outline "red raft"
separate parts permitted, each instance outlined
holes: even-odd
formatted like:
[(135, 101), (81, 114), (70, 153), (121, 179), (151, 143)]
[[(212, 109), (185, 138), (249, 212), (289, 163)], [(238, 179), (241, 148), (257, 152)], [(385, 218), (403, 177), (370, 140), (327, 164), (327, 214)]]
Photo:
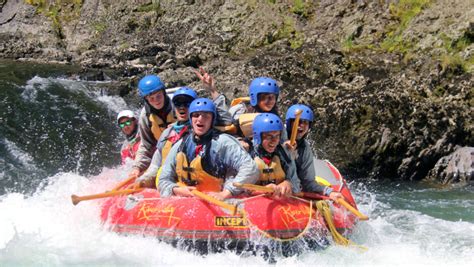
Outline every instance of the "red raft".
[[(306, 199), (294, 198), (283, 200), (277, 200), (263, 195), (257, 196), (241, 196), (237, 198), (226, 200), (227, 203), (237, 205), (239, 211), (236, 215), (225, 209), (198, 198), (186, 198), (182, 197), (160, 198), (157, 190), (145, 190), (135, 195), (110, 198), (102, 205), (101, 220), (113, 231), (121, 233), (154, 236), (161, 240), (177, 245), (182, 245), (203, 251), (229, 249), (248, 250), (262, 245), (300, 242), (307, 246), (319, 246), (327, 244), (328, 228), (328, 222), (323, 217), (321, 212), (312, 201)], [(327, 161), (315, 160), (317, 176), (330, 183), (334, 190), (340, 191), (352, 206), (356, 207), (352, 196), (338, 170)], [(330, 204), (333, 224), (339, 233), (348, 234), (358, 219), (343, 207), (336, 204)], [(301, 248), (301, 243), (296, 246)]]

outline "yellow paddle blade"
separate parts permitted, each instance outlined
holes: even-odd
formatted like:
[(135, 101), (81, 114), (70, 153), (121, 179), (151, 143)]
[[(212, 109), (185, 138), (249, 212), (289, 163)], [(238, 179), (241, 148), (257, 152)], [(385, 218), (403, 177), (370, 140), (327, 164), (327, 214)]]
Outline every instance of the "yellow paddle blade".
[(316, 182), (321, 185), (327, 186), (331, 186), (331, 183), (330, 183), (326, 180), (323, 178), (319, 176), (316, 176), (315, 179)]
[(302, 110), (296, 110), (295, 113), (295, 119), (292, 127), (290, 139), (290, 143), (293, 147), (294, 146), (296, 142), (296, 138), (298, 130), (299, 121), (302, 114)]

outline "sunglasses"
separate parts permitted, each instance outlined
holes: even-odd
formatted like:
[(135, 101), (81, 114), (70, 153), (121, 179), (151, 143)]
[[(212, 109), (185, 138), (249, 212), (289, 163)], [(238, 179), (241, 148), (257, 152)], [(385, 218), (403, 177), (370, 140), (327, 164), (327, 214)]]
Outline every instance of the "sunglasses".
[(124, 128), (125, 126), (129, 126), (133, 123), (132, 122), (131, 120), (128, 120), (122, 123), (119, 123), (119, 127), (121, 128)]
[(280, 134), (273, 135), (267, 134), (263, 136), (262, 137), (263, 140), (272, 141), (276, 141), (280, 140)]
[(183, 107), (188, 108), (190, 106), (191, 102), (186, 102), (188, 101), (184, 102), (176, 101), (177, 102), (173, 102), (173, 103), (176, 108), (180, 108)]

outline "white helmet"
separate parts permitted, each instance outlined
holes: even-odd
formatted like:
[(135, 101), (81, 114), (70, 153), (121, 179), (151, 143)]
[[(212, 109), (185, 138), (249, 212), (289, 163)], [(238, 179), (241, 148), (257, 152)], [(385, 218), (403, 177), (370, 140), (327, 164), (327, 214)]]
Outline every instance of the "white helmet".
[(119, 123), (119, 121), (122, 117), (135, 118), (135, 115), (133, 111), (129, 110), (122, 110), (122, 112), (121, 110), (117, 116), (117, 123)]

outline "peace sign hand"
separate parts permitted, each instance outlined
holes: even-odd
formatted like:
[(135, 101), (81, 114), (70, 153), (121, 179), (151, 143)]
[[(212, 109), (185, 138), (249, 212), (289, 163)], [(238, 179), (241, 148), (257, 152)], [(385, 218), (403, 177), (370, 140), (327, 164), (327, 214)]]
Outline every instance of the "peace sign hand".
[(215, 84), (215, 81), (200, 65), (199, 70), (200, 71), (194, 70), (194, 72), (201, 81), (206, 90), (211, 94), (212, 99), (214, 99), (219, 96), (219, 92), (218, 94)]

